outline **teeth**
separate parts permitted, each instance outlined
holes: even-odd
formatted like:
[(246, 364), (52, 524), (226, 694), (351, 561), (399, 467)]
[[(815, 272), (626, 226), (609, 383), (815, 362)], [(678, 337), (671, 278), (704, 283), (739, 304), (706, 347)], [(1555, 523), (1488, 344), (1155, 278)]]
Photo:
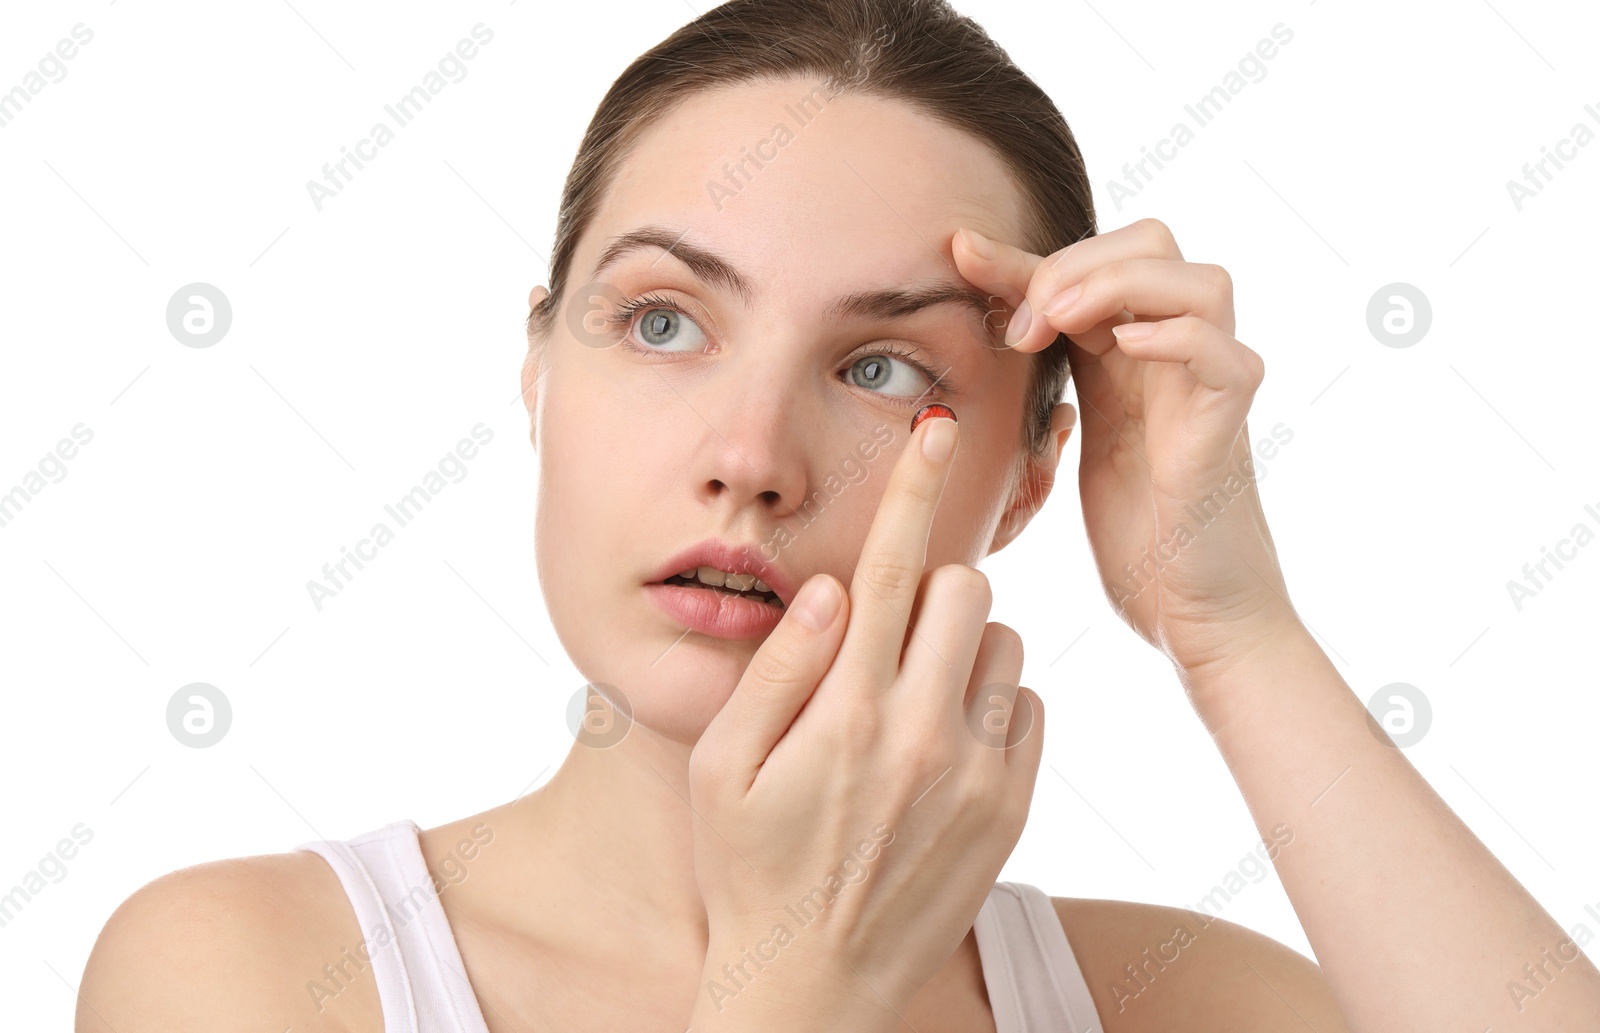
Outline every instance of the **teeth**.
[(737, 591), (749, 591), (753, 589), (758, 592), (776, 594), (770, 585), (764, 581), (748, 574), (735, 574), (711, 567), (696, 567), (679, 572), (678, 576), (690, 580), (697, 580), (704, 584), (724, 587)]

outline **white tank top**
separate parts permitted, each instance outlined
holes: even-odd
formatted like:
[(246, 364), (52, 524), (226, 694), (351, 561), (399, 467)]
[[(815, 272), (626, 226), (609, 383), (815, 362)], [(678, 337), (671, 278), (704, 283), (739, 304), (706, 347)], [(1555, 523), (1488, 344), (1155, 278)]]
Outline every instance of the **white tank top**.
[[(314, 841), (295, 847), (322, 855), (337, 874), (367, 939), (339, 963), (325, 967), (319, 982), (330, 998), (356, 979), (369, 962), (376, 981), (386, 1033), (489, 1033), (419, 846), (419, 825), (404, 819), (346, 841)], [(1101, 1033), (1090, 992), (1048, 896), (1028, 883), (996, 882), (973, 924), (996, 1033)]]

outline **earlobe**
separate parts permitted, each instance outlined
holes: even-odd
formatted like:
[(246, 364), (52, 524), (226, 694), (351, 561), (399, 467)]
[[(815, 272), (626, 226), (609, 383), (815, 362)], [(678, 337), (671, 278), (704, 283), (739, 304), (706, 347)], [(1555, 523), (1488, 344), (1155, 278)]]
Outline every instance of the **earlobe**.
[(1021, 482), (1014, 494), (1012, 502), (1000, 520), (988, 554), (998, 551), (1017, 537), (1042, 507), (1052, 490), (1062, 454), (1076, 422), (1076, 411), (1069, 403), (1058, 403), (1052, 411), (1051, 434), (1054, 440), (1054, 446), (1049, 459), (1042, 461), (1031, 458), (1025, 459)]
[(1031, 458), (1024, 459), (1019, 483), (1013, 491), (1011, 498), (997, 526), (987, 554), (991, 555), (1006, 546), (1022, 532), (1048, 496), (1053, 475), (1049, 469), (1042, 468), (1040, 462)]
[(541, 343), (535, 339), (532, 322), (532, 313), (550, 293), (544, 286), (535, 286), (529, 294), (528, 346), (521, 372), (520, 383), (522, 396), (530, 418), (530, 440), (537, 451), (536, 428), (536, 416), (537, 394), (543, 348), (548, 342)]
[(1056, 460), (1058, 464), (1063, 449), (1077, 421), (1077, 412), (1071, 404), (1063, 402), (1055, 405), (1052, 411), (1051, 433), (1056, 439)]
[(538, 352), (531, 348), (524, 359), (520, 379), (521, 394), (530, 419), (529, 439), (536, 453), (538, 449), (537, 434), (537, 410), (538, 372), (540, 364)]

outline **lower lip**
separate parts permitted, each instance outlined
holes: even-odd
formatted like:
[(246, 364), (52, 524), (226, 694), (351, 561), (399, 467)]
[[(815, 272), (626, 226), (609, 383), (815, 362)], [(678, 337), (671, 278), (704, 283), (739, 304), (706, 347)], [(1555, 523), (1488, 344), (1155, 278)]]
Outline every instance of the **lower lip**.
[(767, 636), (776, 628), (785, 611), (768, 603), (719, 591), (662, 583), (644, 585), (652, 601), (659, 608), (690, 629), (713, 637), (738, 640)]

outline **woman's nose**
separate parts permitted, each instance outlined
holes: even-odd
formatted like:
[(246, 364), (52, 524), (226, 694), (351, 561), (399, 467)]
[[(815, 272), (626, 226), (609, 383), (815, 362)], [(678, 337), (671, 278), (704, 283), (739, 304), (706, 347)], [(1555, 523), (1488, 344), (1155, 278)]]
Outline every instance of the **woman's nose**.
[(697, 424), (693, 468), (701, 490), (708, 501), (726, 495), (736, 506), (756, 502), (782, 515), (799, 507), (804, 497), (809, 468), (807, 452), (816, 446), (793, 402), (749, 392), (725, 392), (709, 398), (689, 399), (695, 412), (688, 417)]

